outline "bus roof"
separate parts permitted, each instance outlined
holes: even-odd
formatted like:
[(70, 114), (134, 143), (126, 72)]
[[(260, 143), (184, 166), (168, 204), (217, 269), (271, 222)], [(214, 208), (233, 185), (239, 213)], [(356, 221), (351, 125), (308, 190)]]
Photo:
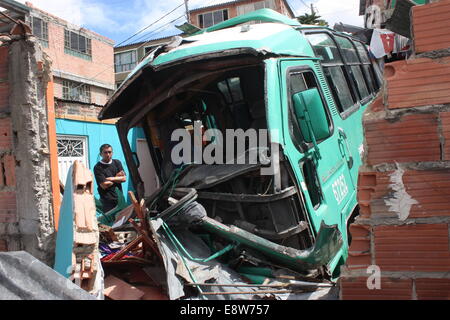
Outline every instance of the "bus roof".
[[(194, 57), (199, 57), (207, 55), (219, 55), (225, 51), (236, 51), (243, 50), (259, 55), (270, 55), (304, 57), (316, 59), (312, 47), (299, 29), (308, 26), (302, 26), (297, 20), (291, 19), (270, 9), (261, 9), (244, 15), (233, 18), (201, 31), (192, 36), (184, 38), (177, 37), (178, 42), (166, 45), (155, 57), (152, 53), (148, 54), (135, 68), (129, 75), (107, 103), (99, 116), (100, 120), (105, 116), (104, 111), (116, 103), (117, 98), (127, 91), (127, 87), (140, 77), (144, 69), (150, 68), (155, 71), (176, 64), (180, 64)], [(251, 21), (263, 22), (264, 23), (244, 24)], [(328, 28), (318, 27), (322, 29)]]
[[(193, 56), (207, 53), (239, 48), (250, 48), (260, 52), (266, 52), (281, 55), (285, 55), (309, 57), (314, 57), (314, 54), (309, 44), (300, 32), (295, 30), (302, 26), (297, 20), (289, 18), (277, 12), (270, 9), (260, 9), (241, 16), (235, 17), (213, 26), (205, 29), (192, 36), (184, 38), (180, 45), (154, 58), (151, 54), (144, 58), (128, 76), (123, 83), (127, 82), (136, 73), (147, 66), (157, 66)], [(265, 22), (243, 26), (247, 22), (256, 22)]]
[(237, 48), (251, 48), (259, 52), (273, 53), (279, 55), (315, 57), (311, 47), (302, 34), (290, 26), (279, 23), (262, 23), (257, 24), (238, 26), (195, 35), (185, 39), (185, 43), (169, 51), (158, 56), (152, 63), (154, 66), (191, 56), (202, 54), (209, 52), (215, 52)]

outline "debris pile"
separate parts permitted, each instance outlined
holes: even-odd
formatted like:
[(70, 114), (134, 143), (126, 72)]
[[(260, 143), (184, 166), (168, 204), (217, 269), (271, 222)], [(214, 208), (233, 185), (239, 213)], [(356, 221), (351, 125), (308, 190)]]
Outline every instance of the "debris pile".
[[(235, 226), (222, 224), (219, 217), (215, 219), (208, 217), (206, 208), (199, 202), (197, 190), (193, 188), (181, 187), (182, 169), (176, 170), (161, 189), (148, 198), (138, 201), (132, 191), (128, 193), (133, 204), (113, 213), (96, 215), (92, 184), (92, 173), (77, 162), (69, 173), (61, 213), (55, 269), (62, 274), (99, 299), (126, 300), (169, 300), (184, 299), (188, 300), (269, 299), (337, 299), (334, 285), (319, 268), (308, 268), (309, 264), (304, 262), (302, 267), (303, 273), (288, 266), (301, 259), (306, 259), (315, 250), (297, 250), (273, 243)], [(278, 253), (279, 259), (267, 258)], [(268, 249), (274, 249), (268, 255)]]
[(300, 273), (270, 261), (262, 253), (243, 245), (237, 238), (234, 242), (207, 231), (207, 223), (221, 225), (218, 221), (207, 217), (205, 208), (197, 201), (197, 191), (193, 189), (175, 187), (179, 176), (178, 171), (164, 186), (148, 199), (138, 202), (135, 198), (133, 192), (129, 193), (133, 203), (132, 210), (128, 207), (118, 214), (113, 227), (100, 225), (100, 248), (105, 276), (105, 296), (110, 299), (182, 299), (193, 300), (216, 299), (300, 299), (337, 298), (333, 283), (326, 281), (320, 272)]

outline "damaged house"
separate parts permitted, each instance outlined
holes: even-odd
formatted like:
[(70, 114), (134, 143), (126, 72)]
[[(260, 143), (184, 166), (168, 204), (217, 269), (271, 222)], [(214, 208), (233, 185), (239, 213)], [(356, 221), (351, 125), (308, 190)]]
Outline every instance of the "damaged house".
[[(103, 120), (120, 117), (117, 127), (133, 183), (142, 206), (141, 223), (141, 240), (148, 236), (152, 241), (144, 241), (150, 266), (146, 268), (147, 274), (164, 289), (170, 299), (208, 297), (247, 298), (271, 295), (288, 295), (328, 286), (339, 277), (340, 267), (346, 260), (351, 236), (348, 232), (349, 223), (358, 212), (356, 189), (358, 170), (364, 155), (361, 115), (377, 93), (381, 83), (376, 68), (362, 43), (332, 29), (316, 26), (303, 26), (294, 20), (268, 9), (262, 9), (222, 22), (184, 39), (178, 38), (151, 51), (121, 85), (100, 113), (99, 119)], [(161, 188), (149, 195), (126, 135), (134, 128), (143, 128)], [(281, 279), (295, 280), (286, 291)]]

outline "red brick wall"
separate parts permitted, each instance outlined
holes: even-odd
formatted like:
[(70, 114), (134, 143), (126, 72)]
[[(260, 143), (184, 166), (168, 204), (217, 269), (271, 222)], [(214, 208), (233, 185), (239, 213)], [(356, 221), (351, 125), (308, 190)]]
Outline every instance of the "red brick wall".
[[(450, 196), (450, 93), (450, 80), (448, 67), (450, 52), (426, 52), (409, 60), (387, 64), (385, 71), (385, 89), (370, 107), (364, 118), (366, 156), (365, 165), (360, 172), (358, 184), (358, 199), (360, 206), (360, 215), (350, 227), (352, 241), (346, 266), (342, 270), (340, 282), (342, 299), (450, 299)], [(425, 30), (439, 30), (439, 34), (450, 34), (450, 25), (441, 26), (439, 18), (429, 20), (427, 26), (423, 25), (423, 18), (433, 12), (439, 12), (439, 17), (445, 15), (450, 20), (450, 1), (446, 0), (434, 4), (415, 7), (413, 17), (413, 29), (419, 37), (415, 37), (416, 47), (437, 50), (450, 47), (450, 39), (440, 37), (439, 46), (425, 46), (425, 39), (419, 34)], [(380, 269), (381, 288), (370, 290), (367, 281), (372, 274), (367, 268), (374, 265)]]
[(89, 119), (97, 119), (99, 113), (102, 108), (98, 107), (73, 103), (69, 103), (61, 101), (56, 101), (55, 112), (56, 118), (64, 118), (79, 117), (83, 117)]
[[(439, 59), (419, 58), (394, 62), (386, 65), (385, 73), (388, 97), (387, 105), (389, 109), (397, 109), (428, 105), (433, 104), (440, 104), (447, 103), (450, 98), (450, 57), (443, 57)], [(447, 47), (450, 42), (448, 40)], [(450, 13), (448, 18), (450, 19)]]
[(441, 0), (440, 2), (431, 4), (426, 6), (417, 6), (413, 7), (412, 12), (414, 23), (414, 39), (416, 53), (426, 52), (429, 51), (448, 48), (448, 44), (450, 41), (450, 35), (447, 31), (450, 15), (450, 0)]
[[(108, 94), (107, 89), (94, 86), (89, 86), (91, 95), (91, 103), (93, 104), (102, 105), (106, 104), (106, 103), (108, 99)], [(54, 97), (62, 99), (63, 97), (63, 79), (57, 78), (55, 78), (54, 83)]]
[(3, 252), (8, 251), (7, 244), (8, 243), (4, 240), (0, 240), (0, 252)]

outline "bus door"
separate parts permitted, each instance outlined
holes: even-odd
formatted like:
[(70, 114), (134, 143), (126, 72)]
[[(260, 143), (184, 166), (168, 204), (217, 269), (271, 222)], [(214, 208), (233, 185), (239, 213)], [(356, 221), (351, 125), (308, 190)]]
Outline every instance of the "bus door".
[(355, 187), (350, 174), (349, 161), (349, 155), (343, 142), (345, 138), (345, 132), (334, 124), (332, 112), (329, 107), (334, 105), (319, 64), (315, 61), (295, 59), (284, 59), (279, 61), (279, 71), (283, 117), (284, 151), (294, 171), (305, 197), (306, 204), (315, 230), (318, 231), (322, 221), (329, 225), (337, 224), (346, 239), (345, 218), (341, 215), (347, 210), (346, 206), (355, 195)]

